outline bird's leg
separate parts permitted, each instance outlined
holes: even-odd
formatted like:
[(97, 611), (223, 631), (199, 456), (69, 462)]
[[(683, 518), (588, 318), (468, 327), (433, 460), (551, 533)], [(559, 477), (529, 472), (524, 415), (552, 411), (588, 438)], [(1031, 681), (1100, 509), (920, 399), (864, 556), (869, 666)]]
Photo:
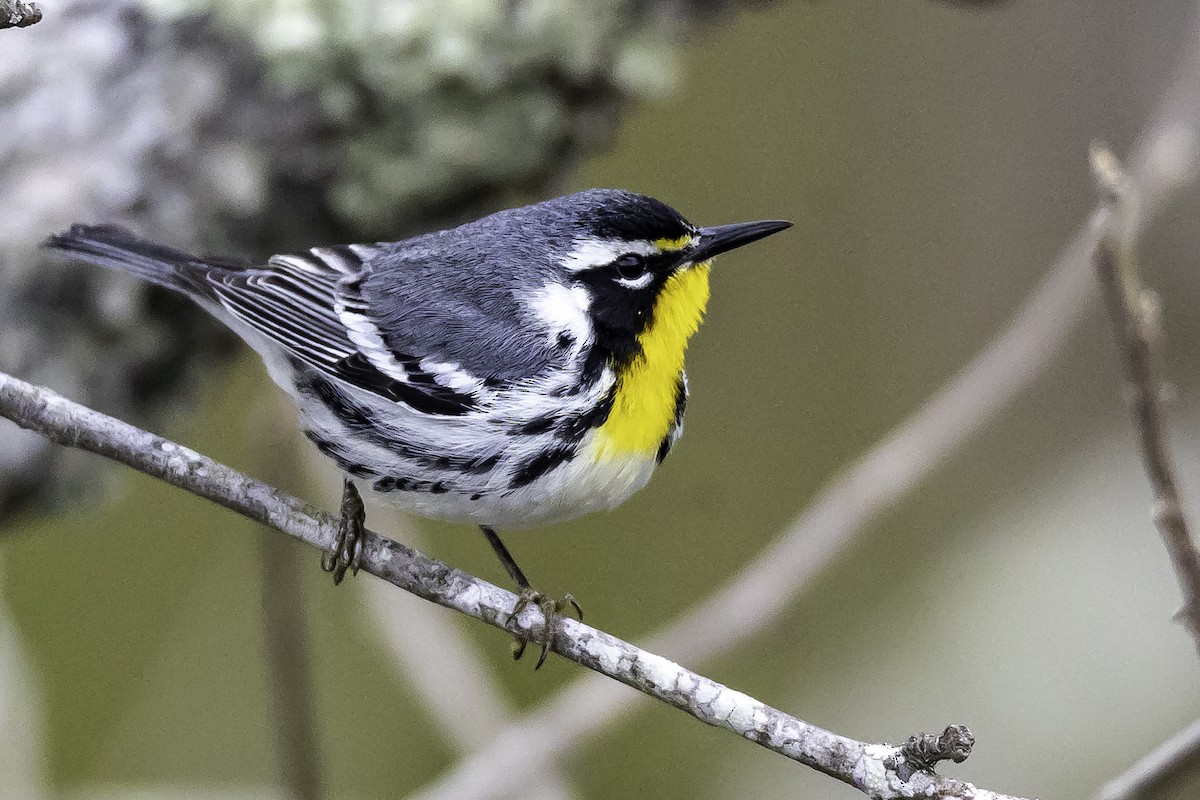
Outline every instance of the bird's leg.
[[(545, 661), (552, 641), (558, 618), (563, 610), (569, 605), (574, 611), (579, 620), (583, 622), (583, 610), (572, 595), (567, 594), (560, 600), (549, 597), (534, 589), (494, 529), (481, 525), (480, 529), (511, 579), (517, 584), (519, 598), (511, 617), (516, 618), (530, 604), (537, 605), (542, 612), (545, 620), (543, 637), (538, 642), (541, 646), (541, 651), (535, 666), (535, 670), (541, 667)], [(514, 634), (515, 639), (512, 652), (514, 660), (519, 660), (524, 654), (528, 641), (526, 637)]]
[(332, 573), (335, 585), (341, 582), (348, 568), (355, 575), (360, 567), (362, 555), (365, 524), (365, 508), (356, 486), (348, 479), (344, 479), (343, 492), (340, 509), (341, 517), (336, 538), (332, 548), (322, 556), (322, 569)]

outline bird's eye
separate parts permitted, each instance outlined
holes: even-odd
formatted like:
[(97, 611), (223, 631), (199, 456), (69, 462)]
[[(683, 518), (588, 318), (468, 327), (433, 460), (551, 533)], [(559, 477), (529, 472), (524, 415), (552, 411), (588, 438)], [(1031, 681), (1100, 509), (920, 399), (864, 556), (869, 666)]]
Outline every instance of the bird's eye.
[(614, 264), (615, 269), (621, 283), (625, 285), (639, 288), (649, 283), (650, 277), (645, 259), (641, 255), (629, 254), (618, 259)]
[(620, 257), (615, 264), (618, 273), (621, 278), (628, 280), (635, 280), (643, 275), (646, 270), (646, 265), (642, 257), (632, 254)]

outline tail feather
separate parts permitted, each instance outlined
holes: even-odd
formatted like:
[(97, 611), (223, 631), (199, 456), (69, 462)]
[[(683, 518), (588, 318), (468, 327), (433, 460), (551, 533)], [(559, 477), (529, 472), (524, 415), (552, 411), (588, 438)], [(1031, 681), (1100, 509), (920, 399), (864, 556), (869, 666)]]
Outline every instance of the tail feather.
[(124, 228), (113, 225), (91, 225), (75, 224), (66, 232), (51, 236), (43, 243), (46, 247), (64, 252), (78, 259), (128, 273), (156, 284), (190, 294), (204, 293), (203, 282), (196, 279), (206, 270), (206, 262), (182, 251), (141, 238)]

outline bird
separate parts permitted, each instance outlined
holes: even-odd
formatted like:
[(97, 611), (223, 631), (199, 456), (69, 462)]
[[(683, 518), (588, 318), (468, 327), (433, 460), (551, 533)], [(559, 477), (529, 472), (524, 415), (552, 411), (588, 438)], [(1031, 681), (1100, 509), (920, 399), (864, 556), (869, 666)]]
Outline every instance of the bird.
[[(532, 603), (546, 615), (537, 668), (545, 661), (558, 615), (569, 605), (581, 620), (584, 612), (571, 594), (555, 600), (535, 590), (496, 531), (541, 526), (617, 507), (644, 486), (681, 436), (688, 393), (684, 354), (706, 312), (714, 257), (792, 226), (777, 219), (699, 228), (663, 201), (622, 189), (591, 189), (485, 216), (460, 226), (392, 242), (322, 246), (272, 256), (264, 263), (194, 256), (110, 224), (78, 225), (48, 238), (45, 245), (70, 257), (126, 273), (186, 295), (227, 325), (261, 356), (271, 377), (296, 402), (304, 434), (344, 475), (337, 541), (321, 561), (336, 583), (361, 565), (365, 510), (358, 485), (421, 516), (478, 526), (519, 591), (514, 617)], [(517, 635), (512, 656), (520, 659), (528, 641)]]

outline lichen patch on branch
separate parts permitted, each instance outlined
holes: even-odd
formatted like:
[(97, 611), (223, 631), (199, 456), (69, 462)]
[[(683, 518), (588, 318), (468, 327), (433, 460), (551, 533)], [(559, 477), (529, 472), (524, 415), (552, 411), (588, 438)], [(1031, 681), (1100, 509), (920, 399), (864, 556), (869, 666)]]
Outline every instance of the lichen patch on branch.
[(42, 13), (37, 3), (20, 0), (0, 0), (0, 29), (9, 28), (24, 28), (40, 22), (42, 18)]

